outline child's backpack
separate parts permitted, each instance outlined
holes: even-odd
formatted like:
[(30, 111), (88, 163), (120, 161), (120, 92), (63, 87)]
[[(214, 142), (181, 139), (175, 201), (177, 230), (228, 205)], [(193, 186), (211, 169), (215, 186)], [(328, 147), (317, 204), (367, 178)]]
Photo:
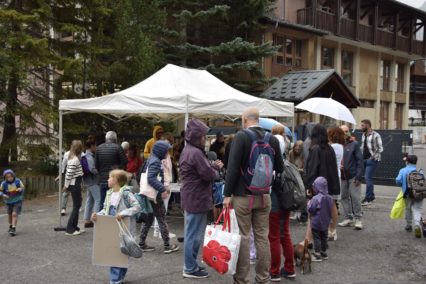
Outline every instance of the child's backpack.
[(245, 129), (244, 132), (250, 137), (252, 141), (248, 168), (243, 171), (243, 168), (241, 170), (247, 189), (254, 195), (259, 195), (269, 193), (273, 179), (274, 163), (274, 157), (275, 153), (269, 143), (271, 137), (271, 133), (265, 133), (264, 137), (259, 139), (255, 133), (249, 129)]
[(418, 201), (423, 200), (426, 196), (426, 182), (425, 177), (423, 173), (417, 170), (410, 172), (408, 176), (407, 177), (407, 188), (409, 197), (413, 199)]
[(274, 183), (273, 190), (277, 194), (281, 208), (285, 210), (298, 210), (306, 205), (306, 194), (304, 184), (301, 176), (296, 166), (291, 163), (287, 160), (284, 160), (284, 170), (279, 176)]
[(86, 176), (90, 174), (91, 173), (89, 167), (88, 162), (86, 156), (82, 156), (80, 161), (82, 168), (84, 177), (85, 176)]

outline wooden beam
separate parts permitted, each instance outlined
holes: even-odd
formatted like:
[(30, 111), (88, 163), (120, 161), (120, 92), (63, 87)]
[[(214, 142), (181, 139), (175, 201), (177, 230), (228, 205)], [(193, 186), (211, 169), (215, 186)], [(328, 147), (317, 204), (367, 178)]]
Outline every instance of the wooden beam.
[(425, 19), (421, 20), (423, 21), (424, 28), (423, 33), (423, 56), (426, 56), (426, 26)]
[(414, 33), (416, 34), (423, 26), (424, 28), (424, 24), (420, 24), (420, 26), (419, 24), (417, 28), (416, 28)]
[(398, 31), (402, 30), (409, 22), (410, 24), (410, 20), (412, 19), (408, 19), (406, 18), (402, 19), (400, 18), (399, 20), (401, 24), (398, 29)]
[(349, 10), (353, 3), (353, 1), (349, 1), (349, 2), (345, 7), (344, 5), (343, 14), (344, 14)]
[(368, 13), (369, 15), (370, 9), (366, 9), (363, 14), (362, 14), (360, 18), (361, 20), (365, 18), (366, 15), (367, 17)]
[(378, 1), (376, 1), (374, 8), (373, 28), (373, 35), (372, 44), (376, 45), (377, 43), (377, 33), (379, 17)]
[(397, 13), (396, 15), (395, 13), (394, 22), (394, 45), (393, 47), (395, 50), (398, 49), (398, 34), (399, 18), (399, 13)]
[(360, 24), (360, 1), (362, 0), (356, 0), (356, 12), (355, 29), (355, 40), (359, 40), (359, 36), (360, 30), (359, 28)]
[(412, 54), (413, 50), (413, 43), (414, 27), (414, 21), (416, 20), (412, 19), (410, 23), (410, 27), (409, 32), (410, 32), (409, 37), (409, 54)]
[(341, 31), (341, 16), (342, 18), (341, 11), (341, 0), (336, 0), (336, 35), (339, 35)]
[(311, 16), (312, 20), (312, 25), (315, 27), (317, 27), (316, 19), (318, 3), (317, 4), (317, 0), (312, 0), (312, 18)]

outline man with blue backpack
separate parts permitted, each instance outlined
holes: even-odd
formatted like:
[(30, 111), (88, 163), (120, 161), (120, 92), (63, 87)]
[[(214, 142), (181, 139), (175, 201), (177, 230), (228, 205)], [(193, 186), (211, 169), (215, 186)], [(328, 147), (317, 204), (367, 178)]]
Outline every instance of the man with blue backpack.
[(279, 141), (272, 135), (264, 131), (259, 125), (259, 112), (257, 108), (251, 106), (242, 114), (242, 122), (243, 130), (237, 133), (231, 147), (228, 164), (224, 194), (224, 207), (233, 206), (237, 217), (241, 238), (241, 243), (236, 274), (234, 276), (234, 283), (251, 283), (250, 278), (249, 239), (251, 226), (253, 229), (257, 253), (256, 272), (256, 283), (268, 283), (270, 279), (270, 247), (268, 238), (269, 230), (269, 215), (271, 208), (270, 192), (274, 171), (281, 173), (283, 169), (283, 158), (280, 151)]

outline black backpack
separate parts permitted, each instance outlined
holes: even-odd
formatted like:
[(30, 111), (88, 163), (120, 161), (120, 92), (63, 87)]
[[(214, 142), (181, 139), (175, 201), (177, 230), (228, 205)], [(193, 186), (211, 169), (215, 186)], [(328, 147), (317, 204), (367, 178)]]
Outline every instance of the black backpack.
[(288, 161), (284, 159), (284, 169), (282, 173), (278, 174), (273, 184), (273, 189), (279, 199), (279, 203), (282, 209), (291, 211), (296, 210), (303, 208), (306, 204), (306, 194), (304, 184), (301, 176), (297, 167)]
[(407, 188), (409, 197), (413, 199), (418, 201), (423, 200), (426, 196), (426, 182), (424, 174), (417, 170), (410, 172), (408, 176), (407, 177)]

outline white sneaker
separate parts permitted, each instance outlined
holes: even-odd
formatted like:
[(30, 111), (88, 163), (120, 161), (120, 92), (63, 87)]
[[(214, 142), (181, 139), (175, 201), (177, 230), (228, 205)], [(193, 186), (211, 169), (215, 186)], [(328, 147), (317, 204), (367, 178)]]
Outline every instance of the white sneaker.
[(60, 213), (61, 213), (61, 216), (65, 216), (66, 212), (65, 208), (64, 210), (63, 208)]
[(353, 220), (349, 219), (345, 219), (345, 220), (339, 223), (338, 222), (338, 226), (343, 227), (353, 227), (354, 225), (354, 224)]
[(355, 221), (355, 229), (358, 230), (362, 230), (363, 228), (362, 221), (358, 219), (356, 220)]

